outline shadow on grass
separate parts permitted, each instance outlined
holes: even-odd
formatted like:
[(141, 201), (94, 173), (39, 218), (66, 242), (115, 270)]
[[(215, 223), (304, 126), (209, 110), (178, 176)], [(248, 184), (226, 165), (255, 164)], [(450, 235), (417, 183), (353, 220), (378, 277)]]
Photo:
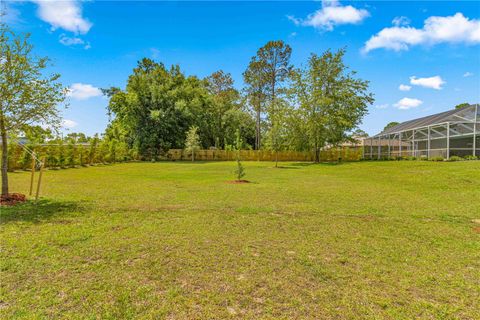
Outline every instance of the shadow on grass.
[(278, 165), (280, 166), (274, 167), (272, 168), (279, 169), (300, 169), (303, 167), (299, 166), (290, 165), (286, 166), (282, 166)]
[[(227, 161), (217, 160), (197, 160), (193, 161), (189, 160), (161, 160), (154, 162), (150, 162), (151, 163), (163, 163), (178, 164), (197, 165), (212, 163), (224, 162), (228, 162)], [(146, 163), (150, 163), (148, 162), (150, 161), (145, 161)]]
[[(295, 168), (297, 169), (302, 167), (315, 166), (333, 166), (342, 165), (348, 162), (342, 162), (332, 161), (330, 162), (321, 162), (317, 163), (313, 162), (297, 162), (289, 164), (290, 167), (288, 168)], [(282, 168), (286, 168), (288, 167), (284, 167)]]
[(56, 201), (45, 199), (36, 202), (32, 201), (28, 201), (24, 203), (13, 206), (2, 206), (0, 212), (0, 225), (16, 222), (20, 222), (41, 223), (51, 219), (55, 219), (61, 217), (67, 217), (74, 213), (86, 212), (86, 203), (66, 201)]

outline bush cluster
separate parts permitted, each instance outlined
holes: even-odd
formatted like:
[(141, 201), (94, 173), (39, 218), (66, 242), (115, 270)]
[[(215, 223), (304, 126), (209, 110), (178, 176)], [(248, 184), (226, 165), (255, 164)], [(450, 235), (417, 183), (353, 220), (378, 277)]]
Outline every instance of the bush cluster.
[(9, 155), (8, 153), (9, 170), (30, 169), (32, 164), (32, 158), (31, 151), (35, 152), (37, 158), (41, 159), (45, 157), (45, 167), (53, 169), (68, 168), (79, 166), (85, 166), (97, 164), (104, 164), (137, 160), (138, 156), (133, 151), (128, 149), (127, 146), (117, 141), (103, 139), (94, 140), (93, 137), (89, 144), (78, 144), (72, 141), (67, 142), (59, 141), (54, 141), (46, 144), (30, 145), (25, 145), (24, 148), (18, 145), (11, 145)]

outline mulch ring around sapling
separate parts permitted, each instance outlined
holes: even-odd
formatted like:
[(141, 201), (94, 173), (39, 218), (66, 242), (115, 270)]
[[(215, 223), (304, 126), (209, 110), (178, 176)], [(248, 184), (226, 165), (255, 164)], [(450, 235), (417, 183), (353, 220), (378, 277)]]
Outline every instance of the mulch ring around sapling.
[(474, 223), (474, 227), (473, 228), (474, 232), (479, 233), (480, 233), (480, 219), (474, 219), (473, 218), (472, 223)]
[(24, 194), (14, 193), (8, 193), (10, 194), (3, 196), (5, 195), (0, 196), (0, 205), (5, 206), (12, 206), (17, 204), (18, 203), (22, 203), (26, 201), (26, 197)]
[(232, 184), (243, 184), (250, 183), (250, 181), (248, 180), (235, 180), (231, 181), (227, 181), (227, 183)]

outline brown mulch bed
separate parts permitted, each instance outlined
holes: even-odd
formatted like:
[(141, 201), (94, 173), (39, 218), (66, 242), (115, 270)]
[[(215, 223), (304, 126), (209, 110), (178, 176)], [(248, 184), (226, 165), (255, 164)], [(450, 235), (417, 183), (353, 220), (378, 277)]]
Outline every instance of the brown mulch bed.
[(26, 197), (24, 194), (14, 193), (9, 193), (8, 195), (4, 196), (0, 196), (0, 205), (5, 206), (12, 206), (18, 204), (16, 203), (21, 203), (26, 201)]

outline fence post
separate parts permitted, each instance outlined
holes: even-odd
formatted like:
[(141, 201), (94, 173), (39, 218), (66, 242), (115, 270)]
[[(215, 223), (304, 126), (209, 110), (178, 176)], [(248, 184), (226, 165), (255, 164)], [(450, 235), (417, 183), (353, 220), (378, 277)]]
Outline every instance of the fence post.
[(43, 157), (41, 163), (39, 175), (37, 187), (36, 192), (35, 202), (39, 201), (38, 200), (40, 189), (42, 177), (45, 161), (45, 157)]
[(32, 155), (32, 162), (31, 175), (30, 184), (29, 195), (31, 196), (33, 192), (34, 177), (35, 173), (36, 161), (35, 152), (33, 152)]

